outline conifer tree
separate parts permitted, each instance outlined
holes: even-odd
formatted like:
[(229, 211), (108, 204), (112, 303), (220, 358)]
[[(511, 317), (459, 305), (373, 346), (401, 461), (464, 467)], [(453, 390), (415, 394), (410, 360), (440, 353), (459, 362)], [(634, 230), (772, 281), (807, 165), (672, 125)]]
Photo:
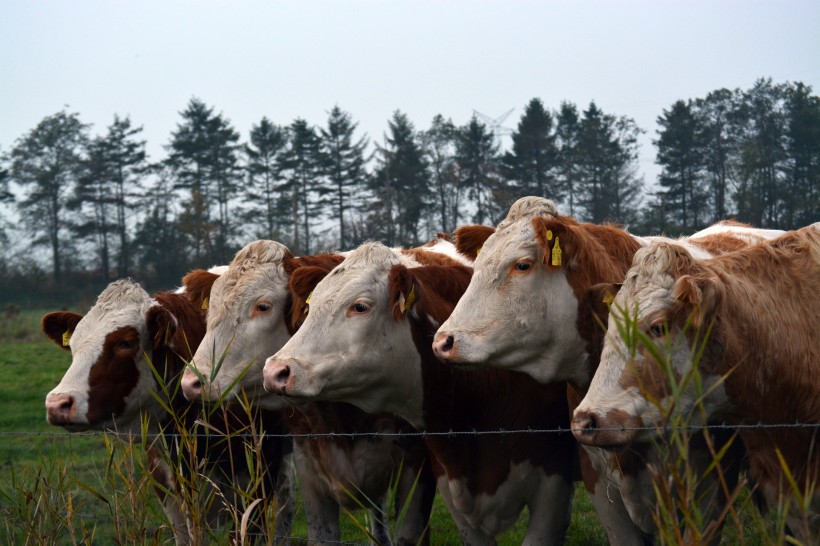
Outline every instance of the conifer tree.
[(290, 214), (290, 199), (283, 187), (286, 183), (284, 176), (285, 162), (285, 154), (288, 142), (288, 134), (286, 129), (276, 125), (264, 116), (261, 121), (251, 128), (249, 142), (245, 147), (247, 162), (247, 183), (243, 190), (243, 197), (247, 204), (243, 217), (247, 225), (255, 228), (251, 236), (281, 241), (292, 228)]
[(564, 198), (555, 176), (558, 161), (555, 126), (552, 115), (546, 110), (540, 99), (534, 97), (526, 107), (516, 129), (512, 134), (512, 149), (504, 154), (502, 165), (505, 177), (515, 188), (516, 196), (535, 195), (551, 199), (558, 202)]

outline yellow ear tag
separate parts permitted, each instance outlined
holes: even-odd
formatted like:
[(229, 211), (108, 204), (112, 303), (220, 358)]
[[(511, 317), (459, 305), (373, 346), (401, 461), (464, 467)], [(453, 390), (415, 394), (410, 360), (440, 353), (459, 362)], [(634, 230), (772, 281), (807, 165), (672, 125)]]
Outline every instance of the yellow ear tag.
[(476, 258), (479, 255), (483, 247), (478, 247), (476, 251)]
[(551, 230), (547, 230), (546, 233), (546, 237), (547, 241), (551, 241), (553, 237), (553, 234)]
[(615, 297), (614, 294), (608, 293), (607, 293), (602, 300), (604, 304), (609, 305), (613, 303)]
[(207, 310), (209, 306), (209, 298), (207, 297), (205, 298), (204, 298), (201, 305), (201, 309), (203, 310)]
[(414, 285), (413, 285), (409, 294), (404, 302), (402, 309), (402, 313), (409, 311), (413, 305), (415, 300)]
[(551, 257), (551, 264), (554, 266), (561, 266), (562, 262), (562, 251), (560, 247), (559, 241), (559, 237), (555, 237), (555, 243), (552, 250)]
[(309, 306), (313, 291), (311, 291), (305, 301), (305, 302)]
[(69, 346), (69, 344), (72, 333), (70, 330), (66, 330), (62, 335), (62, 346), (67, 347)]

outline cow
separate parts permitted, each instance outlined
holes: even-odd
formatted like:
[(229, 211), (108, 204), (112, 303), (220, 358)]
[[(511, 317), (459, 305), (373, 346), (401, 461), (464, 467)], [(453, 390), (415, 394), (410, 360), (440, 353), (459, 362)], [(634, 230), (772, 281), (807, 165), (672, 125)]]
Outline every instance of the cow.
[[(462, 365), (493, 366), (523, 372), (541, 382), (568, 381), (567, 399), (571, 412), (585, 395), (598, 363), (603, 336), (596, 313), (601, 309), (591, 303), (590, 293), (596, 283), (621, 283), (636, 251), (657, 238), (639, 238), (616, 226), (585, 224), (558, 214), (549, 200), (529, 197), (517, 201), (497, 229), (465, 226), (455, 232), (459, 252), (477, 255), (472, 282), (450, 317), (440, 327), (433, 340), (434, 351), (443, 362)], [(652, 468), (659, 465), (659, 453), (648, 446), (638, 445), (615, 454), (585, 445), (580, 454), (583, 480), (609, 539), (612, 544), (640, 544), (650, 541), (656, 527), (652, 517)], [(778, 232), (754, 229), (728, 222), (708, 229), (682, 241), (700, 258), (710, 257), (711, 253), (746, 246), (751, 242), (774, 236)], [(706, 468), (712, 459), (707, 451), (698, 458)], [(739, 460), (725, 469), (736, 476)], [(703, 495), (704, 503), (710, 504), (709, 496)], [(736, 448), (732, 455), (742, 456)]]
[[(209, 278), (211, 283), (217, 275), (202, 271), (189, 274), (207, 279), (196, 292), (160, 292), (151, 296), (138, 284), (128, 279), (114, 281), (99, 295), (95, 304), (84, 316), (70, 312), (51, 312), (42, 318), (42, 330), (56, 344), (72, 353), (71, 365), (59, 384), (47, 395), (45, 404), (48, 423), (70, 431), (107, 430), (140, 435), (145, 421), (148, 433), (157, 437), (157, 441), (149, 442), (148, 461), (161, 502), (171, 524), (178, 544), (200, 543), (204, 538), (189, 509), (189, 500), (180, 488), (171, 465), (179, 464), (187, 480), (193, 472), (205, 472), (207, 482), (220, 486), (219, 498), (231, 499), (231, 506), (220, 506), (216, 501), (207, 512), (209, 525), (217, 525), (223, 520), (226, 509), (242, 514), (241, 498), (231, 496), (236, 487), (245, 487), (255, 497), (273, 497), (279, 510), (275, 532), (280, 538), (288, 535), (294, 511), (290, 442), (280, 413), (268, 411), (247, 412), (235, 406), (209, 415), (210, 442), (197, 438), (193, 454), (185, 443), (179, 452), (175, 435), (182, 426), (190, 434), (206, 430), (193, 424), (204, 415), (201, 406), (185, 400), (177, 385), (183, 368), (205, 333), (205, 322), (202, 308)], [(263, 468), (262, 480), (249, 474), (245, 450), (248, 440), (236, 431), (265, 435), (259, 445), (258, 460)], [(252, 490), (249, 480), (257, 480)]]
[[(687, 417), (692, 425), (701, 425), (712, 416), (736, 425), (776, 425), (772, 428), (740, 428), (739, 435), (747, 450), (751, 475), (770, 506), (778, 506), (784, 496), (789, 501), (787, 521), (793, 533), (805, 544), (815, 544), (820, 534), (820, 452), (817, 448), (817, 426), (820, 422), (820, 258), (820, 222), (778, 238), (706, 260), (695, 260), (686, 249), (671, 243), (657, 243), (639, 251), (614, 300), (599, 367), (587, 393), (574, 413), (573, 432), (585, 444), (612, 448), (663, 435), (663, 428), (672, 411)], [(671, 396), (671, 380), (681, 384), (679, 396)], [(691, 377), (695, 366), (701, 381), (683, 381)], [(630, 336), (620, 337), (628, 320)], [(776, 428), (797, 423), (810, 427)], [(804, 502), (805, 514), (794, 504)]]
[[(429, 343), (438, 325), (447, 317), (469, 282), (472, 269), (457, 263), (415, 266), (406, 262), (401, 254), (378, 243), (366, 243), (349, 254), (344, 261), (317, 283), (310, 296), (309, 312), (298, 333), (264, 364), (264, 388), (294, 400), (326, 400), (350, 402), (369, 412), (390, 412), (405, 419), (421, 431), (437, 479), (438, 491), (453, 517), (465, 545), (495, 544), (495, 537), (515, 522), (526, 505), (530, 514), (524, 544), (561, 544), (569, 522), (574, 468), (577, 446), (566, 430), (569, 415), (565, 400), (565, 384), (541, 385), (523, 374), (499, 370), (465, 371), (442, 365), (433, 354)], [(296, 270), (290, 282), (296, 293), (303, 277), (311, 273)], [(549, 433), (527, 433), (522, 430), (553, 431)]]
[[(428, 543), (427, 525), (435, 492), (435, 487), (421, 440), (413, 437), (399, 437), (397, 433), (413, 431), (407, 423), (390, 415), (366, 413), (350, 404), (318, 402), (286, 408), (285, 413), (289, 429), (294, 437), (295, 458), (308, 524), (308, 537), (311, 542), (332, 543), (340, 541), (339, 509), (353, 510), (365, 505), (369, 510), (373, 536), (381, 545), (390, 543), (384, 512), (391, 480), (398, 484), (396, 503), (408, 507), (397, 536), (399, 544)], [(215, 282), (211, 290), (207, 314), (207, 332), (182, 380), (183, 392), (190, 400), (232, 398), (244, 393), (254, 405), (276, 409), (291, 405), (279, 397), (265, 393), (262, 388), (262, 368), (265, 358), (283, 346), (304, 319), (305, 303), (294, 298), (289, 291), (289, 280), (294, 271), (301, 270), (325, 274), (343, 260), (341, 253), (294, 257), (285, 246), (275, 241), (259, 240), (248, 244), (236, 254), (226, 273)]]

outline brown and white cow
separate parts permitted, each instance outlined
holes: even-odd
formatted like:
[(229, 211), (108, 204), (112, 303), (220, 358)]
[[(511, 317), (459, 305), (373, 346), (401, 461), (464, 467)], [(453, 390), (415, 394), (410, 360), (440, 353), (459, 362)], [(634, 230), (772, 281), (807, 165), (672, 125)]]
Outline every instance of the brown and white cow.
[[(573, 424), (578, 439), (591, 445), (620, 446), (659, 435), (672, 410), (697, 426), (710, 417), (721, 417), (734, 424), (787, 425), (787, 428), (740, 428), (739, 434), (748, 451), (750, 473), (771, 506), (777, 506), (783, 495), (791, 501), (788, 521), (793, 533), (806, 544), (815, 543), (820, 535), (820, 451), (817, 447), (820, 407), (820, 222), (767, 242), (705, 260), (694, 260), (688, 251), (675, 244), (655, 244), (639, 251), (614, 301), (600, 366), (583, 401), (576, 410)], [(777, 456), (779, 452), (806, 501), (806, 518), (802, 517)], [(672, 396), (670, 377), (684, 389), (679, 396)], [(628, 323), (628, 340), (618, 335)], [(695, 362), (700, 381), (691, 380)], [(813, 426), (789, 429), (795, 422)], [(661, 363), (653, 355), (664, 355)]]
[[(390, 415), (366, 413), (353, 405), (341, 403), (304, 404), (285, 410), (288, 426), (295, 439), (295, 458), (308, 524), (310, 542), (332, 543), (340, 540), (339, 508), (353, 511), (363, 505), (369, 508), (373, 535), (379, 544), (390, 544), (385, 505), (391, 480), (398, 480), (397, 504), (408, 507), (397, 537), (400, 544), (427, 543), (427, 526), (435, 490), (421, 439), (400, 436), (396, 433), (413, 431), (408, 424)], [(262, 370), (265, 358), (283, 346), (304, 319), (305, 302), (290, 295), (289, 281), (294, 271), (308, 272), (301, 277), (308, 280), (313, 273), (323, 276), (344, 259), (339, 253), (294, 258), (285, 246), (275, 241), (262, 240), (251, 242), (238, 252), (225, 274), (217, 280), (211, 290), (207, 314), (207, 332), (192, 360), (192, 368), (183, 375), (182, 388), (189, 399), (231, 397), (243, 392), (257, 405), (280, 408), (291, 403), (262, 390)]]
[[(575, 408), (585, 393), (597, 366), (602, 342), (602, 331), (589, 300), (589, 292), (596, 283), (617, 283), (622, 281), (636, 251), (649, 241), (612, 226), (584, 224), (550, 210), (551, 201), (528, 197), (515, 202), (507, 217), (492, 234), (485, 226), (460, 228), (456, 234), (458, 248), (463, 254), (476, 253), (475, 272), (465, 295), (435, 335), (433, 346), (438, 357), (449, 363), (499, 367), (523, 372), (544, 383), (560, 380), (569, 381), (568, 399), (570, 410)], [(655, 530), (651, 509), (653, 497), (650, 466), (657, 464), (658, 453), (646, 446), (633, 446), (631, 450), (612, 453), (587, 446), (581, 453), (581, 468), (586, 488), (612, 544), (642, 544)], [(700, 232), (686, 243), (701, 258), (709, 257), (711, 253), (749, 245), (751, 241), (773, 236), (774, 232), (726, 223)], [(704, 454), (699, 458), (706, 466), (711, 459)]]
[[(442, 498), (455, 520), (465, 544), (495, 544), (495, 537), (515, 522), (525, 505), (531, 513), (524, 544), (560, 544), (569, 521), (576, 446), (568, 433), (502, 433), (498, 431), (551, 430), (567, 426), (568, 411), (565, 400), (565, 384), (541, 385), (524, 375), (500, 370), (466, 371), (443, 365), (433, 356), (429, 343), (437, 327), (449, 314), (470, 280), (471, 269), (458, 264), (413, 266), (403, 262), (401, 255), (378, 243), (366, 243), (348, 255), (345, 260), (317, 284), (310, 297), (310, 311), (301, 328), (285, 346), (265, 363), (265, 389), (296, 399), (347, 401), (371, 412), (390, 412), (402, 417), (427, 434), (424, 438)], [(295, 271), (291, 283), (298, 284), (301, 273)]]
[[(287, 536), (294, 511), (293, 488), (289, 461), (291, 448), (281, 415), (270, 411), (255, 411), (252, 421), (246, 412), (236, 407), (210, 415), (211, 441), (197, 440), (195, 454), (177, 451), (178, 442), (172, 437), (181, 425), (191, 432), (205, 430), (194, 425), (194, 420), (202, 418), (201, 406), (184, 400), (177, 383), (184, 367), (206, 331), (201, 299), (216, 275), (203, 271), (189, 274), (205, 280), (195, 292), (161, 292), (151, 296), (137, 284), (127, 279), (113, 282), (99, 295), (96, 303), (85, 316), (67, 311), (46, 314), (41, 321), (44, 333), (62, 348), (72, 352), (72, 363), (57, 387), (47, 395), (45, 404), (48, 422), (71, 431), (92, 430), (110, 430), (140, 435), (144, 418), (150, 434), (166, 435), (151, 444), (148, 456), (153, 475), (161, 486), (157, 490), (173, 528), (177, 544), (197, 543), (204, 539), (190, 517), (186, 497), (182, 494), (168, 461), (182, 461), (181, 473), (205, 472), (207, 482), (218, 484), (222, 490), (221, 498), (231, 498), (235, 487), (250, 487), (245, 455), (246, 439), (233, 433), (250, 427), (266, 434), (260, 445), (260, 454), (265, 472), (260, 483), (249, 493), (262, 497), (274, 497), (280, 511), (276, 530), (277, 536)], [(243, 510), (240, 499), (234, 497), (232, 506), (219, 507), (217, 502), (209, 512), (209, 523), (214, 525), (224, 518), (224, 509)], [(169, 415), (155, 397), (160, 397), (174, 413)], [(163, 379), (163, 386), (158, 383), (154, 371)]]

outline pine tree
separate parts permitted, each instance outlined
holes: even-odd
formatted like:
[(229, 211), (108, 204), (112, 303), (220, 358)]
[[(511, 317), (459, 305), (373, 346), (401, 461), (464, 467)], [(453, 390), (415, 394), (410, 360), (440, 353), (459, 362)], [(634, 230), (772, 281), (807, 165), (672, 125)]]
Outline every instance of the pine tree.
[(129, 234), (129, 211), (138, 207), (142, 192), (142, 180), (147, 168), (145, 141), (135, 140), (142, 128), (133, 128), (129, 118), (122, 119), (115, 115), (113, 124), (109, 127), (106, 135), (94, 138), (87, 146), (86, 157), (82, 164), (82, 174), (78, 179), (73, 198), (67, 202), (68, 207), (78, 211), (81, 219), (74, 228), (79, 237), (93, 240), (99, 256), (101, 275), (104, 282), (110, 282), (112, 246), (112, 239), (116, 239), (116, 276), (120, 278), (127, 276), (129, 272), (132, 252)]
[(354, 134), (357, 124), (352, 121), (349, 114), (335, 105), (329, 114), (326, 128), (321, 129), (321, 146), (324, 169), (329, 185), (328, 196), (336, 220), (339, 226), (339, 248), (345, 248), (353, 242), (346, 231), (345, 217), (350, 209), (357, 209), (363, 207), (364, 190), (366, 189), (365, 154), (368, 139), (364, 136), (354, 142)]
[(289, 128), (290, 142), (284, 157), (285, 177), (288, 181), (282, 188), (290, 192), (293, 252), (308, 254), (312, 252), (312, 231), (325, 211), (324, 197), (328, 193), (323, 176), (323, 159), (321, 151), (321, 143), (315, 129), (303, 119), (299, 118), (294, 121)]
[(62, 111), (45, 118), (26, 135), (20, 138), (11, 151), (10, 179), (26, 191), (24, 198), (18, 202), (18, 208), (26, 228), (32, 235), (32, 245), (48, 245), (51, 251), (53, 279), (59, 279), (63, 271), (63, 247), (66, 242), (62, 236), (65, 228), (70, 224), (64, 213), (65, 199), (70, 193), (79, 175), (83, 149), (87, 140), (87, 126), (80, 121), (78, 114)]
[(232, 254), (232, 240), (236, 227), (235, 221), (230, 212), (231, 203), (237, 192), (241, 174), (238, 156), (239, 148), (239, 135), (221, 114), (216, 114), (201, 101), (193, 97), (185, 111), (181, 112), (183, 121), (172, 134), (168, 163), (175, 177), (175, 188), (189, 190), (190, 197), (181, 227), (190, 239), (194, 264), (223, 263), (229, 260)]
[(557, 116), (555, 139), (557, 151), (557, 167), (556, 174), (561, 191), (564, 197), (564, 201), (568, 201), (569, 215), (574, 217), (577, 199), (579, 180), (579, 157), (580, 121), (577, 107), (572, 103), (563, 101)]
[(820, 97), (812, 94), (812, 88), (799, 82), (786, 87), (785, 105), (787, 121), (785, 148), (787, 156), (785, 167), (785, 187), (781, 226), (787, 229), (794, 229), (817, 221), (820, 216)]
[(714, 222), (728, 217), (730, 209), (729, 184), (732, 158), (735, 154), (736, 126), (734, 122), (735, 94), (727, 89), (721, 89), (708, 94), (705, 99), (697, 99), (693, 105), (698, 127), (697, 140), (701, 155), (701, 162), (704, 173), (706, 186), (710, 196), (712, 215), (711, 221)]
[(435, 199), (440, 230), (451, 233), (455, 230), (461, 218), (461, 208), (464, 190), (461, 181), (456, 172), (455, 153), (456, 128), (451, 120), (447, 120), (441, 115), (436, 115), (432, 121), (430, 128), (420, 134), (420, 138), (430, 173)]
[(247, 225), (256, 227), (253, 237), (281, 240), (292, 227), (290, 215), (290, 198), (283, 190), (285, 153), (288, 145), (288, 137), (287, 130), (274, 124), (264, 116), (258, 124), (251, 127), (249, 143), (245, 147), (247, 159), (247, 181), (243, 196), (248, 206), (243, 217)]
[(468, 188), (469, 196), (477, 208), (472, 220), (478, 224), (495, 223), (500, 211), (507, 209), (515, 199), (514, 195), (500, 192), (499, 161), (499, 151), (492, 132), (474, 116), (467, 124), (456, 131), (456, 157), (457, 173), (463, 187)]
[(385, 137), (385, 146), (377, 146), (377, 166), (371, 184), (371, 188), (375, 196), (371, 219), (374, 237), (391, 246), (399, 245), (412, 246), (419, 243), (419, 222), (431, 196), (428, 183), (429, 178), (423, 152), (412, 125), (405, 114), (396, 111), (388, 124), (388, 133)]
[(555, 176), (558, 160), (555, 129), (552, 115), (546, 110), (540, 99), (533, 98), (526, 107), (516, 129), (512, 135), (512, 149), (504, 154), (502, 165), (505, 178), (515, 187), (516, 197), (535, 195), (551, 199), (557, 202), (564, 198)]
[(678, 100), (656, 120), (661, 128), (658, 132), (659, 138), (653, 142), (657, 147), (657, 163), (663, 167), (658, 181), (663, 190), (666, 218), (674, 223), (673, 229), (683, 232), (688, 232), (700, 227), (708, 217), (707, 194), (701, 173), (702, 169), (702, 151), (698, 142), (699, 127), (692, 103)]

